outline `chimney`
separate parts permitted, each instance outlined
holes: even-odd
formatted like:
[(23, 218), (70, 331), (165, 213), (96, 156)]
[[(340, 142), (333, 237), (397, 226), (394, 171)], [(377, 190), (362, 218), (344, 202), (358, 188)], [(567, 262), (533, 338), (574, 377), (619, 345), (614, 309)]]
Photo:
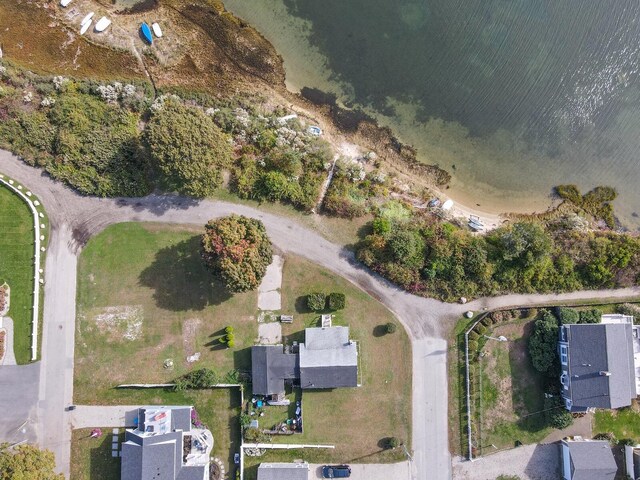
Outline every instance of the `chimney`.
[(600, 376), (611, 376), (611, 373), (608, 371), (601, 371), (599, 372)]

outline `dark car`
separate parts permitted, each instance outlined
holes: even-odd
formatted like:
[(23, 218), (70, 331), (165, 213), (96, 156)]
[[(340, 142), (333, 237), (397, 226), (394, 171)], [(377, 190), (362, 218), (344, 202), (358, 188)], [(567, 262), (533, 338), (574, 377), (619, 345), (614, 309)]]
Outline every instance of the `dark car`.
[(325, 465), (322, 469), (323, 478), (346, 478), (350, 477), (351, 473), (351, 468), (347, 465)]

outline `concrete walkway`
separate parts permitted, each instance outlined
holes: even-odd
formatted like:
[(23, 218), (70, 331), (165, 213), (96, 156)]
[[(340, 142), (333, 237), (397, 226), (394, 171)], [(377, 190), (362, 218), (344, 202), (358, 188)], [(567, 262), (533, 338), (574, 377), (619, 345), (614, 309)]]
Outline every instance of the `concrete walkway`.
[(71, 424), (74, 429), (102, 427), (134, 427), (133, 419), (136, 417), (139, 405), (125, 406), (92, 406), (78, 405), (75, 410), (67, 413), (70, 419)]
[(17, 365), (14, 350), (14, 335), (13, 320), (9, 317), (2, 317), (0, 324), (2, 328), (0, 330), (6, 330), (5, 345), (5, 351), (3, 359), (0, 363), (1, 366), (8, 366)]
[(281, 310), (281, 297), (280, 288), (281, 290), (284, 261), (282, 257), (274, 254), (272, 263), (268, 266), (264, 277), (258, 289), (258, 309), (265, 311), (277, 311)]

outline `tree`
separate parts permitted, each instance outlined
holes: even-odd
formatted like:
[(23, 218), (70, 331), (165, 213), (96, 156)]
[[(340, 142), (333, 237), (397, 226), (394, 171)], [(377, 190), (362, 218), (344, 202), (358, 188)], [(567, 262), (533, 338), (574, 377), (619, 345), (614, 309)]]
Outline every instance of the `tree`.
[(397, 326), (396, 324), (392, 322), (388, 322), (385, 326), (386, 333), (391, 334), (397, 331)]
[(386, 446), (388, 449), (392, 449), (396, 448), (401, 444), (400, 440), (396, 437), (390, 437), (386, 439)]
[(529, 340), (529, 352), (533, 366), (538, 371), (549, 374), (553, 373), (552, 368), (556, 362), (557, 356), (556, 348), (558, 340), (559, 327), (556, 318), (547, 310), (542, 310), (534, 325), (534, 330)]
[(231, 164), (232, 150), (227, 137), (215, 124), (212, 119), (199, 109), (183, 105), (178, 101), (170, 99), (164, 102), (161, 108), (154, 112), (145, 130), (145, 140), (149, 150), (152, 162), (164, 176), (168, 185), (178, 191), (192, 196), (203, 197), (211, 194), (222, 182), (222, 170)]
[(345, 294), (337, 292), (331, 292), (328, 298), (329, 309), (334, 310), (340, 310), (345, 308), (346, 304), (346, 298)]
[(321, 311), (325, 309), (326, 305), (326, 294), (318, 292), (314, 292), (307, 295), (306, 302), (308, 309), (312, 311)]
[(540, 225), (534, 223), (524, 222), (519, 222), (511, 226), (498, 230), (493, 237), (496, 241), (502, 259), (511, 263), (526, 267), (531, 266), (543, 258), (549, 255), (552, 243), (550, 237)]
[(13, 449), (9, 449), (7, 445), (0, 445), (0, 480), (64, 480), (64, 475), (54, 473), (55, 463), (55, 459), (53, 453), (47, 450), (41, 450), (32, 445), (21, 445)]
[(272, 262), (272, 247), (263, 224), (260, 220), (236, 215), (231, 216), (209, 221), (205, 227), (205, 232), (202, 237), (202, 255), (206, 264), (224, 283), (229, 291), (240, 292), (256, 289), (265, 275), (267, 267)]

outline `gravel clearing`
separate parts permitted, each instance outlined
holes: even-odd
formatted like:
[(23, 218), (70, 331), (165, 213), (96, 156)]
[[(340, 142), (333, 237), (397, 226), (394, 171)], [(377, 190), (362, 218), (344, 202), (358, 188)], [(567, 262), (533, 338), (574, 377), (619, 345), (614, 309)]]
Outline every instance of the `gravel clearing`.
[(523, 480), (557, 480), (561, 477), (560, 472), (560, 445), (555, 444), (528, 445), (486, 456), (472, 462), (466, 460), (459, 457), (453, 459), (453, 480), (494, 480), (501, 475), (517, 475)]

